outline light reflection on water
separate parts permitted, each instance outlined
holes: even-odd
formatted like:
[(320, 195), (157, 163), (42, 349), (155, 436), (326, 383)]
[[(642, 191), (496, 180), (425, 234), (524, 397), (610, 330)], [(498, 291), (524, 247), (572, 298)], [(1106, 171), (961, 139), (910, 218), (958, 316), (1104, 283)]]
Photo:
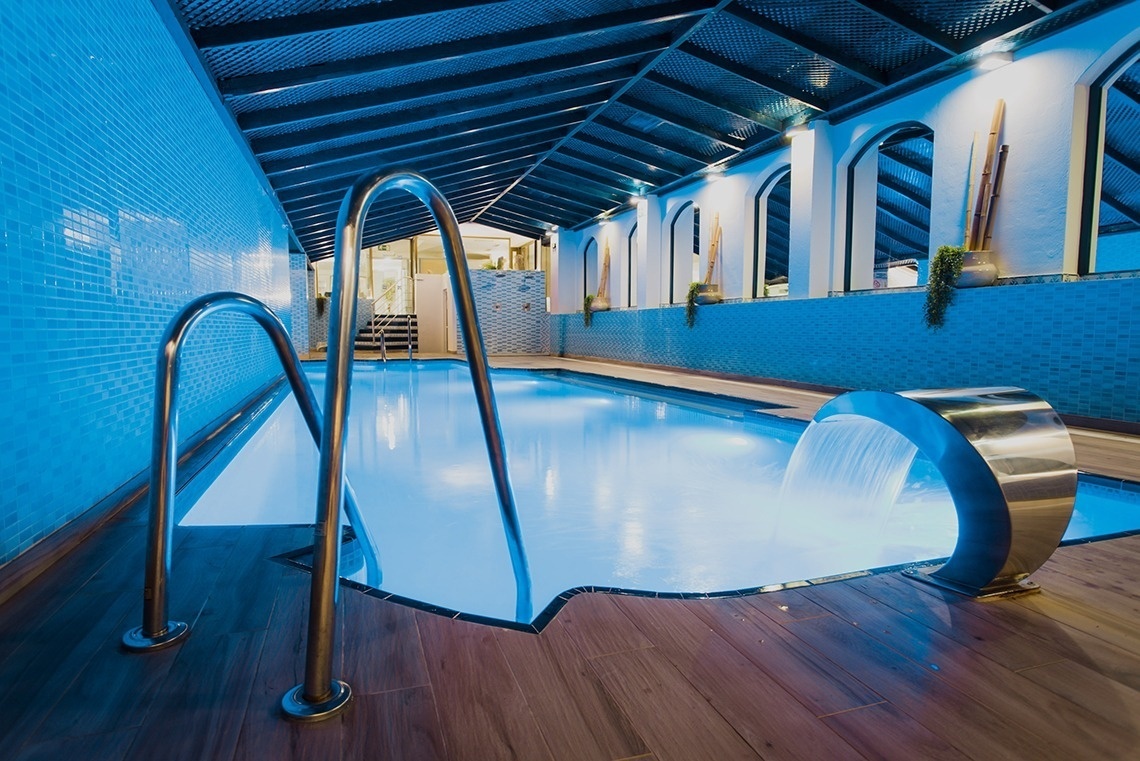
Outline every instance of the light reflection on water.
[[(828, 499), (826, 492), (781, 498), (781, 485), (801, 426), (754, 416), (730, 418), (687, 407), (514, 372), (495, 372), (493, 379), (533, 584), (533, 610), (540, 613), (560, 592), (583, 585), (669, 592), (713, 592), (753, 587), (949, 555), (956, 535), (956, 517), (943, 481), (924, 458), (897, 467), (907, 479), (887, 488), (898, 498), (860, 507), (848, 497), (871, 490), (862, 479), (863, 466), (838, 470), (840, 478), (857, 479), (840, 490), (844, 498)], [(464, 365), (438, 362), (359, 367), (354, 374), (346, 457), (348, 474), (380, 551), (384, 591), (464, 612), (505, 619), (515, 615), (514, 582), (469, 375)], [(311, 523), (315, 500), (317, 454), (294, 403), (288, 398), (193, 507), (182, 525)], [(860, 443), (853, 452), (833, 443), (824, 459), (840, 465), (875, 461)], [(811, 489), (837, 474), (816, 469), (806, 476)], [(319, 400), (324, 398), (322, 376), (310, 375)]]

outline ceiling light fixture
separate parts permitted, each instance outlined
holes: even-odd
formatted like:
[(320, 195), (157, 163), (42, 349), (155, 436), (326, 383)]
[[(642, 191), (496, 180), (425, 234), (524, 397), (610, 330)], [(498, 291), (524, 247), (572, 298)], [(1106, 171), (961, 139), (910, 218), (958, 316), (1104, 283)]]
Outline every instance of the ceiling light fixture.
[(1012, 51), (1004, 51), (996, 50), (981, 57), (977, 64), (979, 69), (987, 71), (991, 71), (1005, 66), (1013, 61), (1013, 55)]

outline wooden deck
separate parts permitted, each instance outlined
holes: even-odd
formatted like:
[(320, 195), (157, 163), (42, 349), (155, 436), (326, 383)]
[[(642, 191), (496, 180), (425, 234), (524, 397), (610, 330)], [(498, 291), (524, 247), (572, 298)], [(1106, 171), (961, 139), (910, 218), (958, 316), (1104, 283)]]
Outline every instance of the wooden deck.
[[(456, 621), (341, 590), (337, 676), (351, 683), (355, 698), (344, 716), (316, 725), (289, 724), (279, 716), (278, 700), (302, 678), (309, 575), (267, 559), (311, 542), (311, 530), (298, 528), (176, 529), (171, 615), (193, 624), (191, 637), (178, 647), (142, 656), (120, 650), (121, 633), (139, 623), (144, 524), (140, 505), (109, 524), (0, 608), (0, 746), (6, 759), (526, 759), (945, 759), (1136, 759), (1140, 740), (1140, 536), (1061, 548), (1035, 576), (1045, 592), (1012, 600), (983, 603), (965, 600), (890, 573), (748, 597), (693, 602), (590, 594), (575, 596), (539, 636)], [(1131, 457), (1114, 439), (1099, 439), (1129, 468)]]

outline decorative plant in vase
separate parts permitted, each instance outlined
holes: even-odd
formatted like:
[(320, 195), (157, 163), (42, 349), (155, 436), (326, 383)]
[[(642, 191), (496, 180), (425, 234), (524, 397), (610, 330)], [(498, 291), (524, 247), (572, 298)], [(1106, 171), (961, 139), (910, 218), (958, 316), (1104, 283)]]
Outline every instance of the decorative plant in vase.
[(686, 299), (685, 318), (687, 326), (690, 328), (694, 327), (697, 310), (698, 302), (698, 297), (702, 283), (696, 282), (692, 282), (689, 286)]
[(992, 284), (997, 276), (997, 269), (991, 260), (993, 254), (988, 250), (992, 235), (996, 208), (1009, 150), (1009, 145), (997, 146), (1004, 113), (1004, 101), (1000, 99), (996, 102), (975, 202), (970, 208), (970, 199), (974, 194), (974, 149), (971, 150), (970, 175), (967, 192), (966, 230), (962, 246), (940, 246), (931, 264), (924, 310), (924, 319), (927, 326), (935, 330), (943, 325), (945, 310), (953, 302), (954, 288), (983, 286)]
[(931, 264), (924, 310), (924, 318), (927, 326), (936, 329), (942, 326), (946, 308), (953, 302), (955, 286), (962, 271), (964, 256), (967, 250), (962, 246), (940, 246)]

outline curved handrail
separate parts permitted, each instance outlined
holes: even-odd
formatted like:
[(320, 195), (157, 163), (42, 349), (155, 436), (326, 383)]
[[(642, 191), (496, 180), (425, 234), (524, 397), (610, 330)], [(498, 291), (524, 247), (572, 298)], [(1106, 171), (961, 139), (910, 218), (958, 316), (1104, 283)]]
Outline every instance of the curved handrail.
[(1025, 579), (1049, 558), (1062, 539), (1072, 514), (1077, 482), (1074, 447), (1063, 422), (1048, 403), (1026, 390), (1010, 387), (923, 390), (896, 392), (859, 391), (843, 394), (826, 403), (813, 418), (817, 424), (831, 418), (853, 415), (872, 419), (889, 426), (910, 440), (940, 470), (955, 504), (959, 527), (958, 541), (948, 562), (934, 570), (908, 570), (907, 575), (974, 597), (986, 597), (1036, 588)]
[(347, 684), (332, 677), (333, 644), (335, 635), (335, 591), (338, 556), (334, 536), (344, 479), (345, 432), (349, 406), (358, 272), (364, 217), (372, 202), (384, 191), (401, 190), (412, 194), (427, 206), (442, 235), (457, 305), (471, 373), (516, 582), (516, 618), (530, 619), (530, 577), (506, 461), (506, 454), (489, 376), (486, 354), (479, 327), (458, 222), (443, 195), (425, 177), (409, 172), (389, 174), (385, 171), (360, 176), (345, 197), (338, 213), (327, 359), (325, 409), (327, 424), (322, 434), (317, 503), (317, 523), (304, 682), (285, 694), (281, 706), (288, 716), (300, 720), (321, 720), (341, 710), (352, 694)]
[[(150, 486), (150, 515), (146, 559), (142, 626), (128, 631), (123, 638), (123, 646), (135, 652), (170, 646), (190, 632), (185, 623), (168, 620), (167, 580), (170, 574), (174, 499), (177, 463), (177, 398), (181, 352), (190, 330), (207, 315), (221, 311), (236, 311), (250, 315), (266, 332), (277, 354), (314, 441), (319, 443), (323, 425), (315, 395), (301, 368), (299, 359), (283, 324), (267, 306), (250, 296), (233, 292), (220, 292), (203, 295), (191, 301), (172, 319), (163, 335), (158, 352)], [(351, 485), (345, 483), (346, 510), (363, 548), (369, 581), (379, 583), (380, 575), (377, 545), (360, 515)]]

